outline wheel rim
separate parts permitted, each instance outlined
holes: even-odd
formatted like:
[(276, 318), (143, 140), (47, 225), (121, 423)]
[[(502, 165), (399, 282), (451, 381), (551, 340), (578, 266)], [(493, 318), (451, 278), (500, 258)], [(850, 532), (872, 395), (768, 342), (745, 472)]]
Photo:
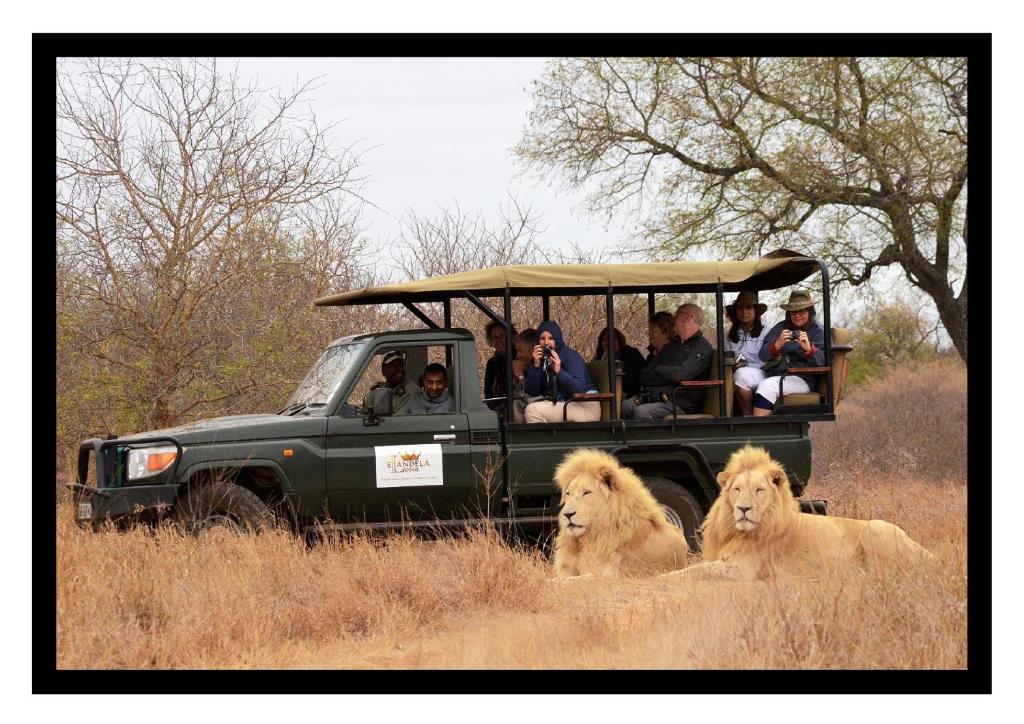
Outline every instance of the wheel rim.
[(224, 513), (219, 512), (215, 512), (206, 516), (198, 523), (197, 532), (201, 532), (218, 528), (223, 528), (233, 532), (241, 532), (242, 528), (234, 518)]
[(660, 504), (660, 507), (667, 521), (672, 525), (680, 529), (685, 533), (685, 530), (682, 519), (676, 511), (670, 507), (664, 504)]

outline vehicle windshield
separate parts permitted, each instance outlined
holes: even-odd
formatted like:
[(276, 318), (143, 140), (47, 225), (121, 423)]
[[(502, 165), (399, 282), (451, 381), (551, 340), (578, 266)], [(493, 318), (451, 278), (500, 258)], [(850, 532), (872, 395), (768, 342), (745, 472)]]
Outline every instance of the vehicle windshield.
[(322, 406), (327, 404), (348, 376), (356, 359), (364, 348), (365, 343), (353, 343), (329, 347), (321, 355), (289, 400), (287, 408), (303, 406)]

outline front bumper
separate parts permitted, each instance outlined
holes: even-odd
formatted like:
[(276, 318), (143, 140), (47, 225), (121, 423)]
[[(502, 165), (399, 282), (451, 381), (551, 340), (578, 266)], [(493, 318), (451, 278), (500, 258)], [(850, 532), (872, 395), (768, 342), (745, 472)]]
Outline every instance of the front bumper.
[(155, 520), (171, 508), (177, 496), (179, 488), (178, 483), (169, 485), (131, 486), (120, 488), (77, 488), (74, 495), (74, 506), (76, 513), (76, 522), (83, 527), (96, 527), (107, 521), (134, 521)]

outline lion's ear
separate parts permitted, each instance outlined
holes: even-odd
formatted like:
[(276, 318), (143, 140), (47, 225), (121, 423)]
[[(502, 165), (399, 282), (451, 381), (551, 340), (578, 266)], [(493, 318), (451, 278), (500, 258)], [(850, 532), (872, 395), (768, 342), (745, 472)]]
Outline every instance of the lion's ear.
[(717, 475), (716, 479), (720, 489), (724, 489), (728, 484), (734, 476), (733, 474), (723, 471)]
[(781, 487), (784, 484), (788, 485), (788, 478), (783, 469), (779, 466), (772, 466), (768, 471), (769, 478), (777, 487)]
[(614, 471), (609, 468), (606, 468), (601, 471), (600, 479), (604, 486), (610, 491), (615, 489), (616, 485)]

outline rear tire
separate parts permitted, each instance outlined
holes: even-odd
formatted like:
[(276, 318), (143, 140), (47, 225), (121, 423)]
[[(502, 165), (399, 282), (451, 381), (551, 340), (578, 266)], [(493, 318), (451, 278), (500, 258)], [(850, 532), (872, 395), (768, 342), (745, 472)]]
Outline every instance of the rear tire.
[(223, 527), (238, 532), (262, 531), (275, 525), (276, 519), (269, 506), (253, 492), (236, 484), (225, 481), (212, 481), (188, 488), (175, 505), (174, 518), (188, 531), (195, 534), (214, 528)]
[(682, 529), (691, 553), (696, 553), (699, 549), (699, 530), (704, 518), (702, 508), (694, 496), (679, 483), (663, 478), (647, 477), (642, 480), (664, 510), (668, 522)]

